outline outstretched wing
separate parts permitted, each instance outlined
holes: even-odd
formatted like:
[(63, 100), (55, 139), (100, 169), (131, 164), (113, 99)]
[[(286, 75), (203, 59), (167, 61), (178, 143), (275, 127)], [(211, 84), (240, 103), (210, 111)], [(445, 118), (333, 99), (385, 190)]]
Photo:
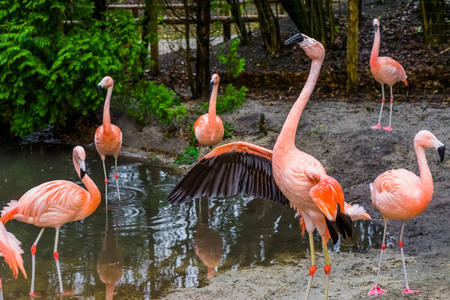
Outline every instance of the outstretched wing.
[(308, 177), (317, 184), (314, 187), (310, 189), (310, 195), (315, 204), (317, 205), (324, 215), (328, 230), (332, 238), (334, 245), (337, 241), (339, 232), (345, 239), (347, 235), (351, 238), (352, 234), (352, 221), (349, 215), (346, 214), (344, 210), (345, 206), (344, 195), (340, 184), (333, 178), (325, 174), (308, 174)]
[(193, 198), (208, 196), (214, 197), (241, 194), (274, 201), (275, 202), (287, 205), (288, 201), (276, 185), (273, 177), (272, 166), (272, 151), (267, 149), (250, 143), (240, 142), (235, 142), (218, 147), (203, 158), (186, 174), (170, 193), (167, 198), (170, 203), (175, 204), (181, 203)]

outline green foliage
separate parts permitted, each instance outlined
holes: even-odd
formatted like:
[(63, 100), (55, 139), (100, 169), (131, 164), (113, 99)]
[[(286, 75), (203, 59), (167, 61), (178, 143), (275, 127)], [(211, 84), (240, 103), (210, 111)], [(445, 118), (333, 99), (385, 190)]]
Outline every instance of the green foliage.
[(94, 2), (87, 0), (70, 1), (66, 0), (15, 0), (11, 1), (0, 1), (0, 116), (9, 124), (11, 132), (20, 137), (52, 124), (57, 125), (64, 125), (67, 120), (81, 114), (85, 115), (101, 106), (103, 99), (96, 94), (96, 85), (104, 76), (109, 75), (115, 79), (115, 94), (123, 94), (143, 72), (139, 56), (147, 51), (140, 42), (133, 16), (129, 13), (122, 11), (107, 12), (101, 22), (93, 18)]
[[(216, 110), (217, 114), (220, 114), (234, 110), (240, 106), (245, 102), (245, 93), (249, 90), (243, 85), (238, 91), (232, 84), (228, 84), (225, 88), (225, 92), (223, 96), (219, 94), (216, 104)], [(201, 110), (196, 112), (206, 113), (208, 110), (209, 102), (202, 102), (201, 105), (202, 105)]]
[(224, 46), (219, 47), (219, 62), (227, 67), (229, 76), (233, 76), (235, 78), (244, 70), (245, 62), (245, 58), (238, 59), (237, 56), (238, 55), (237, 50), (240, 44), (240, 39), (235, 37), (231, 42), (228, 52), (224, 54), (225, 48)]
[(197, 161), (199, 156), (198, 150), (195, 146), (189, 145), (189, 146), (185, 148), (185, 150), (183, 154), (178, 156), (176, 160), (175, 159), (174, 164), (178, 165), (185, 164), (189, 165)]
[(175, 119), (179, 119), (183, 116), (186, 116), (188, 112), (185, 106), (179, 102), (180, 100), (173, 91), (169, 90), (163, 85), (157, 85), (153, 82), (144, 81), (137, 85), (134, 94), (134, 98), (128, 110), (128, 113), (133, 116), (142, 124), (147, 124), (151, 116), (156, 116), (160, 122), (167, 125)]
[(234, 129), (232, 128), (232, 124), (231, 124), (227, 122), (223, 122), (224, 128), (224, 134), (223, 139), (228, 139), (228, 138), (232, 139), (235, 138), (233, 134), (234, 134)]

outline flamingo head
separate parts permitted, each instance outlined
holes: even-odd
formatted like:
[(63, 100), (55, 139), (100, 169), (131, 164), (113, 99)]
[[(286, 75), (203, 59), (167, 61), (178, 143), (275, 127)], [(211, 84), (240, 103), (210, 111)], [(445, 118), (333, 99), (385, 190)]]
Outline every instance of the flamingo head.
[(323, 60), (325, 56), (325, 50), (322, 44), (316, 40), (307, 36), (307, 35), (300, 33), (298, 33), (293, 36), (292, 37), (285, 41), (285, 45), (287, 45), (297, 43), (305, 52), (311, 59), (323, 61)]
[(377, 32), (377, 31), (380, 27), (380, 22), (376, 17), (373, 21), (373, 23), (374, 31)]
[(445, 145), (436, 138), (435, 135), (430, 132), (426, 130), (422, 130), (416, 134), (414, 141), (414, 144), (420, 146), (430, 148), (435, 148), (438, 152), (440, 157), (440, 161), (442, 162), (444, 158), (445, 150)]
[(220, 81), (220, 78), (218, 74), (213, 74), (211, 78), (210, 85), (210, 90), (212, 90), (212, 88), (214, 85), (218, 85)]
[[(84, 148), (80, 146), (76, 146), (73, 150), (73, 158), (75, 167), (77, 171), (78, 174), (79, 172), (80, 180), (81, 178), (82, 180), (86, 173), (86, 167), (85, 163), (86, 155)], [(78, 173), (78, 169), (79, 167), (79, 171)]]
[(105, 76), (97, 86), (98, 91), (99, 95), (102, 89), (103, 88), (107, 88), (112, 87), (114, 83), (113, 79), (109, 76)]

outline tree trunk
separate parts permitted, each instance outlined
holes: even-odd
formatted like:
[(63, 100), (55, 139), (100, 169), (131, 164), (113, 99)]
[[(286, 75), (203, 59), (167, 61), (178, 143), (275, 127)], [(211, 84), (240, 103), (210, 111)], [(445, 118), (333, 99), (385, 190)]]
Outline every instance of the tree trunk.
[(254, 0), (254, 2), (258, 12), (258, 16), (261, 34), (261, 37), (265, 45), (266, 51), (269, 55), (273, 55), (279, 50), (280, 46), (280, 34), (279, 25), (278, 21), (274, 15), (268, 2), (268, 0)]
[(209, 89), (210, 75), (209, 47), (210, 45), (210, 22), (211, 18), (210, 11), (210, 1), (198, 0), (197, 3), (197, 48), (196, 71), (196, 81), (197, 95), (203, 97), (207, 97)]
[[(145, 3), (146, 4), (144, 13), (143, 22), (143, 41), (147, 49), (150, 47), (150, 52), (152, 61), (151, 72), (153, 75), (157, 75), (159, 72), (159, 63), (158, 30), (158, 0), (146, 0)], [(143, 59), (143, 67), (145, 65), (146, 56)]]
[(240, 5), (239, 0), (226, 0), (229, 5), (231, 6), (231, 10), (232, 16), (238, 28), (240, 35), (241, 45), (245, 45), (249, 42), (251, 37), (248, 31), (247, 30), (241, 14)]
[(183, 0), (185, 15), (185, 19), (184, 17), (185, 23), (184, 22), (185, 28), (185, 34), (186, 52), (185, 50), (186, 58), (186, 62), (189, 81), (189, 84), (193, 98), (196, 99), (198, 98), (198, 95), (196, 87), (195, 79), (193, 75), (192, 68), (192, 63), (191, 59), (192, 59), (191, 53), (190, 42), (190, 24), (189, 15), (190, 17), (189, 5), (188, 0)]
[(347, 55), (346, 59), (347, 63), (347, 92), (354, 92), (358, 79), (357, 69), (358, 55), (358, 0), (348, 0), (348, 26), (347, 49)]
[(327, 3), (327, 8), (329, 16), (330, 32), (330, 39), (332, 43), (335, 39), (336, 34), (334, 22), (333, 2), (333, 1), (334, 0), (328, 0)]
[(432, 46), (437, 46), (442, 44), (446, 42), (446, 34), (445, 11), (445, 0), (421, 0), (422, 15), (423, 19), (425, 37), (425, 41), (427, 45)]
[(302, 4), (301, 1), (284, 0), (280, 0), (280, 2), (287, 13), (296, 26), (300, 32), (309, 35), (311, 34), (308, 23), (305, 17), (306, 15)]
[(98, 20), (101, 20), (104, 12), (105, 12), (107, 7), (106, 2), (106, 0), (94, 0), (94, 12), (93, 17)]

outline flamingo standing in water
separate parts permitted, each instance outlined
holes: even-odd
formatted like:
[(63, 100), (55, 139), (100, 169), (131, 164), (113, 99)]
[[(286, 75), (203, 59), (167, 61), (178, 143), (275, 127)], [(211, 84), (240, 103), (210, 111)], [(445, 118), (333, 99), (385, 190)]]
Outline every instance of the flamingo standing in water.
[(396, 82), (403, 81), (407, 87), (406, 74), (404, 68), (395, 60), (391, 58), (387, 57), (379, 57), (380, 37), (380, 23), (378, 19), (374, 19), (373, 23), (375, 34), (373, 46), (370, 59), (370, 66), (372, 74), (377, 82), (381, 83), (382, 89), (382, 101), (378, 123), (377, 125), (370, 127), (373, 129), (381, 129), (381, 118), (385, 99), (384, 84), (390, 85), (390, 92), (391, 96), (390, 101), (390, 109), (389, 126), (382, 128), (388, 131), (392, 131), (391, 120), (392, 116), (393, 98), (393, 94), (392, 87)]
[(114, 81), (110, 76), (105, 76), (98, 85), (98, 91), (100, 92), (102, 88), (107, 88), (107, 94), (104, 105), (103, 118), (103, 124), (97, 128), (94, 140), (97, 151), (101, 157), (105, 178), (105, 194), (106, 204), (108, 200), (107, 193), (108, 176), (106, 171), (105, 162), (106, 155), (113, 155), (115, 159), (115, 177), (119, 201), (120, 199), (120, 192), (118, 183), (117, 166), (117, 159), (122, 146), (122, 133), (119, 127), (111, 123), (110, 116), (110, 104)]
[(30, 296), (36, 296), (34, 291), (35, 275), (35, 258), (37, 245), (46, 227), (54, 227), (56, 231), (54, 249), (54, 256), (57, 268), (60, 292), (64, 295), (59, 260), (59, 254), (57, 250), (60, 227), (66, 223), (84, 219), (95, 211), (101, 201), (101, 195), (96, 185), (86, 174), (85, 158), (86, 158), (85, 150), (80, 146), (76, 146), (73, 150), (73, 164), (78, 175), (87, 189), (87, 190), (72, 182), (63, 180), (56, 180), (47, 182), (31, 189), (22, 196), (18, 201), (12, 200), (1, 212), (1, 216), (0, 221), (4, 224), (12, 219), (37, 226), (42, 228), (37, 238), (31, 247), (32, 259), (32, 279), (30, 292)]
[(322, 238), (326, 264), (325, 269), (326, 278), (325, 283), (325, 298), (328, 298), (329, 275), (331, 271), (331, 266), (327, 246), (329, 236), (336, 244), (340, 232), (344, 237), (352, 235), (352, 220), (365, 219), (371, 219), (364, 209), (357, 205), (352, 206), (344, 202), (344, 195), (338, 182), (326, 174), (325, 170), (319, 161), (313, 157), (297, 149), (295, 145), (295, 136), (301, 115), (312, 93), (318, 78), (325, 54), (322, 44), (315, 40), (299, 33), (287, 40), (285, 44), (298, 43), (312, 60), (311, 70), (306, 83), (299, 97), (293, 106), (286, 120), (274, 147), (274, 151), (245, 142), (237, 142), (224, 145), (216, 148), (197, 163), (176, 186), (171, 192), (167, 198), (170, 203), (180, 203), (192, 198), (204, 196), (220, 196), (241, 193), (247, 195), (270, 200), (284, 204), (288, 204), (302, 216), (301, 222), (302, 232), (306, 229), (309, 235), (311, 258), (310, 276), (305, 298), (308, 300), (313, 277), (316, 272), (313, 233), (316, 228)]
[[(25, 270), (23, 266), (23, 262), (21, 254), (23, 254), (23, 250), (20, 247), (21, 242), (11, 233), (7, 231), (4, 225), (0, 221), (0, 256), (4, 257), (5, 261), (13, 272), (13, 277), (17, 280), (18, 272), (19, 268), (26, 279), (27, 277)], [(0, 278), (0, 299), (3, 299), (2, 286), (2, 281)]]
[(370, 185), (372, 201), (373, 205), (380, 211), (385, 221), (383, 239), (378, 270), (376, 280), (373, 289), (369, 291), (368, 296), (386, 293), (386, 291), (378, 287), (378, 282), (380, 271), (382, 256), (386, 246), (385, 240), (387, 221), (391, 219), (398, 220), (402, 220), (402, 224), (399, 243), (402, 259), (406, 285), (403, 294), (418, 293), (418, 290), (411, 290), (408, 285), (402, 241), (405, 221), (413, 218), (420, 214), (428, 205), (432, 198), (433, 192), (433, 180), (430, 170), (428, 166), (424, 148), (434, 148), (438, 150), (441, 162), (444, 160), (445, 147), (431, 132), (423, 130), (416, 134), (414, 141), (414, 145), (420, 172), (420, 177), (410, 171), (403, 169), (399, 169), (387, 171), (377, 177), (373, 184)]
[(209, 106), (209, 110), (208, 114), (204, 114), (197, 119), (194, 125), (194, 129), (195, 135), (200, 145), (207, 146), (214, 146), (218, 144), (223, 138), (224, 132), (224, 128), (223, 123), (219, 116), (216, 115), (216, 103), (219, 83), (220, 79), (217, 74), (213, 74), (210, 83), (212, 89)]

